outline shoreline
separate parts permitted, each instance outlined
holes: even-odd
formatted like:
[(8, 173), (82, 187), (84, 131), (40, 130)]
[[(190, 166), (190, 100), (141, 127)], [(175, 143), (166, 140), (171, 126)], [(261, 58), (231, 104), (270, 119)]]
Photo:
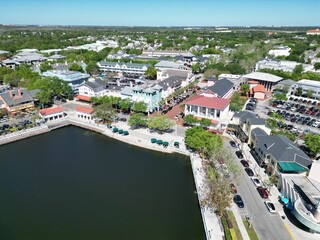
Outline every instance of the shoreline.
[[(211, 209), (206, 211), (206, 207), (201, 205), (201, 199), (203, 199), (204, 184), (203, 181), (203, 171), (201, 161), (195, 154), (191, 154), (186, 148), (182, 137), (175, 136), (172, 134), (165, 134), (161, 135), (157, 133), (151, 133), (145, 129), (129, 130), (127, 123), (117, 123), (113, 125), (122, 129), (128, 129), (130, 135), (126, 136), (117, 133), (113, 133), (112, 130), (105, 125), (76, 120), (70, 117), (66, 117), (66, 118), (50, 122), (41, 126), (23, 130), (5, 135), (0, 137), (0, 146), (31, 137), (50, 132), (63, 127), (73, 126), (92, 131), (122, 142), (139, 147), (164, 153), (177, 153), (189, 156), (190, 161), (199, 204), (205, 233), (207, 240), (212, 239), (222, 239), (223, 235), (221, 231), (218, 219)], [(162, 145), (154, 144), (149, 140), (153, 137), (162, 139), (169, 142), (169, 146), (165, 149)], [(180, 148), (173, 147), (173, 142), (178, 140), (180, 143)], [(213, 226), (217, 224), (217, 227)]]

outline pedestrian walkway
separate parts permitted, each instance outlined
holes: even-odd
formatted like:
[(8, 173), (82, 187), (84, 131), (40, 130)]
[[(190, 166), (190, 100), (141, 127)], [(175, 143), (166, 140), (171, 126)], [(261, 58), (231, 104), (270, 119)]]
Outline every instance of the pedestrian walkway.
[(243, 239), (244, 240), (250, 240), (250, 238), (245, 227), (243, 223), (242, 218), (239, 212), (239, 210), (236, 204), (234, 203), (232, 203), (230, 208), (233, 213), (235, 218), (241, 234)]
[(202, 164), (202, 160), (199, 156), (198, 154), (191, 154), (191, 156), (190, 156), (193, 172), (195, 183), (198, 195), (199, 203), (201, 207), (201, 212), (203, 220), (207, 240), (218, 240), (223, 239), (224, 234), (222, 229), (221, 229), (219, 220), (218, 216), (214, 213), (214, 209), (203, 205), (201, 203), (204, 198), (205, 198), (206, 192), (207, 191), (208, 191), (205, 181), (205, 173)]

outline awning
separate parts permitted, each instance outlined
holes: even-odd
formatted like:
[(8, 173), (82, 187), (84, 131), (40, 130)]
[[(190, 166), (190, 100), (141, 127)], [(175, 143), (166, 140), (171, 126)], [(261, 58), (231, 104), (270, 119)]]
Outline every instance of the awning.
[(307, 168), (303, 167), (300, 165), (294, 162), (278, 162), (279, 167), (280, 167), (283, 172), (304, 172), (308, 170)]
[(129, 132), (127, 131), (123, 131), (124, 136), (125, 135), (129, 135)]
[(157, 139), (153, 138), (151, 139), (151, 143), (156, 143), (157, 141)]
[(161, 140), (157, 140), (157, 144), (161, 144), (160, 145), (164, 142)]
[(123, 132), (122, 128), (121, 130), (120, 128), (118, 131), (119, 134), (122, 134)]
[(118, 128), (113, 128), (113, 132), (118, 132)]
[(167, 142), (163, 142), (164, 147), (165, 146), (168, 146), (170, 144)]
[(174, 142), (174, 146), (179, 146), (179, 142)]
[(283, 197), (282, 196), (281, 201), (285, 204), (289, 203), (289, 200), (287, 198)]

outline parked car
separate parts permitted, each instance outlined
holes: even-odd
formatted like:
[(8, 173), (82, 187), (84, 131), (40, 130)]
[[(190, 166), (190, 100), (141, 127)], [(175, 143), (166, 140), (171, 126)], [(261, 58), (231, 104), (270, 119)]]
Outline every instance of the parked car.
[(274, 205), (271, 201), (266, 201), (264, 202), (267, 208), (270, 213), (276, 213), (276, 209)]
[(237, 194), (237, 190), (235, 185), (232, 183), (230, 185), (230, 189), (233, 194)]
[(236, 151), (236, 154), (239, 159), (243, 159), (243, 155), (241, 151)]
[(261, 187), (262, 186), (262, 182), (257, 178), (256, 177), (252, 177), (251, 179), (255, 186), (257, 187)]
[(126, 122), (128, 120), (125, 118), (119, 118), (119, 122), (120, 121)]
[(235, 142), (233, 141), (228, 142), (230, 143), (231, 147), (236, 148), (237, 147)]
[(245, 170), (249, 177), (250, 175), (250, 177), (255, 175), (254, 174), (254, 173), (251, 168), (247, 167), (246, 166)]
[(264, 198), (268, 198), (268, 194), (267, 189), (260, 186), (261, 187), (257, 187), (257, 190), (261, 197)]
[(247, 168), (248, 166), (249, 168), (249, 164), (246, 160), (242, 160), (240, 161), (243, 166)]
[(236, 203), (239, 208), (244, 208), (244, 203), (240, 195), (235, 195), (233, 199), (235, 203)]

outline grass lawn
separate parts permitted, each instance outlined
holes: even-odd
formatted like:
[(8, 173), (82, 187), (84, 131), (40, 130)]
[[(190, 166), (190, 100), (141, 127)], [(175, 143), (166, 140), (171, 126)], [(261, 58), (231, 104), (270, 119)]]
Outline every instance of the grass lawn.
[(237, 223), (233, 213), (232, 211), (227, 211), (228, 216), (229, 218), (232, 222), (233, 228), (235, 232), (237, 239), (237, 240), (241, 240), (243, 239)]
[(243, 220), (244, 225), (250, 238), (250, 240), (259, 240), (259, 239), (253, 227), (251, 226), (250, 228), (248, 222), (245, 220)]

